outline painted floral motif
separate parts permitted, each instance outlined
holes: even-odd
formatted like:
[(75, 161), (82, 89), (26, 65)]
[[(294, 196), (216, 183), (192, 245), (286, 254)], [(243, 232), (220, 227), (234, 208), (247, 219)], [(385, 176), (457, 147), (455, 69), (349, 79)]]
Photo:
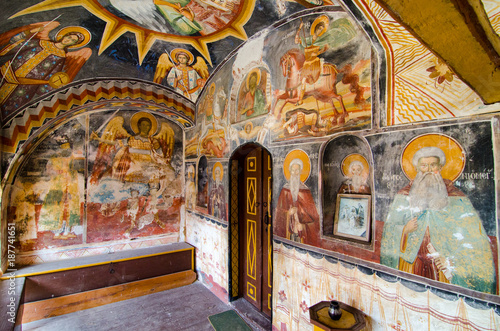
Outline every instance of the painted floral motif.
[(303, 300), (300, 305), (300, 307), (303, 313), (306, 313), (309, 309), (307, 303)]
[[(430, 78), (434, 79), (434, 84), (436, 88), (438, 86), (435, 84), (442, 84), (446, 82), (450, 83), (452, 82), (454, 78), (454, 74), (449, 68), (442, 60), (438, 59), (435, 60), (435, 65), (428, 68), (427, 69), (426, 71), (430, 72), (429, 77)], [(444, 90), (444, 85), (443, 88)]]
[(287, 300), (287, 298), (286, 294), (284, 290), (282, 290), (278, 292), (279, 298), (280, 301), (283, 302)]
[(306, 291), (311, 288), (310, 283), (309, 285), (307, 280), (306, 279), (303, 283), (302, 281), (302, 286), (304, 287), (304, 291), (308, 292)]

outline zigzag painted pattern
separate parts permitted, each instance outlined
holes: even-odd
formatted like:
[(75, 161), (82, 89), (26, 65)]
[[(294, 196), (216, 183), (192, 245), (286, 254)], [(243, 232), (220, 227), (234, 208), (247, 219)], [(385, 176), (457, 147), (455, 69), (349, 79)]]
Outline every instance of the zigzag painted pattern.
[[(387, 42), (386, 53), (392, 57), (387, 65), (392, 66), (388, 72), (392, 76), (388, 79), (395, 84), (387, 87), (392, 90), (391, 97), (387, 105), (392, 108), (387, 111), (388, 116), (384, 121), (384, 125), (394, 125), (472, 115), (499, 111), (499, 105), (484, 105), (473, 90), (456, 76), (453, 77), (453, 85), (445, 84), (438, 87), (442, 89), (439, 94), (435, 92), (435, 80), (431, 78), (426, 70), (434, 64), (428, 60), (432, 53), (416, 38), (389, 15), (373, 0), (358, 0), (362, 3), (366, 2), (375, 20), (381, 34)], [(497, 0), (482, 0), (483, 4), (494, 30), (500, 34), (500, 5)], [(401, 81), (398, 76), (404, 73), (407, 78), (414, 75), (419, 78), (424, 78), (419, 88), (421, 93), (415, 93), (415, 87), (412, 83), (412, 79)], [(430, 100), (433, 106), (429, 109), (421, 108)], [(422, 101), (421, 96), (425, 98), (427, 102)], [(441, 108), (438, 112), (436, 107)], [(410, 95), (406, 94), (410, 90)]]
[(496, 0), (482, 0), (481, 2), (486, 12), (492, 26), (495, 32), (499, 35), (500, 35), (500, 3)]
[(1, 137), (2, 152), (15, 153), (21, 141), (28, 139), (36, 128), (42, 126), (45, 122), (79, 106), (98, 101), (124, 99), (145, 102), (157, 107), (159, 111), (173, 113), (184, 119), (184, 122), (179, 121), (182, 126), (193, 126), (195, 113), (194, 107), (185, 106), (187, 102), (180, 97), (166, 89), (162, 89), (154, 85), (136, 81), (110, 80), (101, 80), (77, 85), (58, 91), (32, 106), (21, 110), (18, 115), (3, 126)]
[(436, 118), (443, 117), (446, 113), (442, 110), (436, 107), (436, 103), (427, 96), (411, 86), (408, 83), (401, 79), (398, 78), (395, 80), (396, 88), (398, 94), (395, 99), (394, 116), (397, 123), (408, 123), (431, 120)]

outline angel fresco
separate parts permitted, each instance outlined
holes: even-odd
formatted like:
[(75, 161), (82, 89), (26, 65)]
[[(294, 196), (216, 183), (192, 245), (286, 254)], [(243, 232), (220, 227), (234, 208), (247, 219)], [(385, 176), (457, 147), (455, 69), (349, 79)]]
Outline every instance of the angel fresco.
[[(0, 86), (0, 103), (2, 114), (2, 119), (9, 117), (15, 111), (34, 98), (43, 95), (72, 81), (82, 67), (92, 54), (91, 49), (87, 47), (83, 48), (91, 39), (91, 33), (83, 27), (72, 26), (61, 29), (56, 35), (54, 40), (50, 40), (48, 33), (60, 25), (56, 21), (31, 24), (17, 28), (0, 35), (0, 56), (11, 56), (11, 58), (2, 64), (1, 69), (2, 76)], [(77, 48), (82, 48), (75, 51), (69, 51)]]
[(209, 75), (208, 68), (205, 61), (201, 57), (197, 57), (196, 63), (192, 66), (194, 59), (192, 53), (184, 49), (177, 48), (172, 51), (171, 54), (165, 53), (160, 56), (155, 72), (154, 79), (155, 83), (161, 84), (166, 77), (167, 84), (174, 88), (178, 92), (194, 102), (196, 101), (202, 88), (204, 85)]
[(121, 116), (115, 116), (108, 122), (100, 127), (106, 126), (99, 137), (100, 129), (91, 133), (90, 139), (99, 142), (96, 157), (89, 180), (91, 193), (90, 198), (91, 202), (100, 204), (99, 212), (102, 216), (110, 217), (116, 214), (122, 214), (120, 222), (129, 224), (125, 232), (126, 237), (133, 229), (140, 230), (149, 224), (156, 223), (163, 229), (166, 225), (159, 219), (159, 200), (161, 196), (164, 209), (168, 209), (172, 204), (175, 197), (180, 195), (180, 184), (175, 171), (171, 164), (171, 159), (174, 152), (175, 132), (167, 122), (162, 122), (158, 131), (158, 122), (154, 116), (145, 112), (139, 112), (130, 117), (130, 126), (134, 134), (130, 134), (125, 128), (125, 119)]

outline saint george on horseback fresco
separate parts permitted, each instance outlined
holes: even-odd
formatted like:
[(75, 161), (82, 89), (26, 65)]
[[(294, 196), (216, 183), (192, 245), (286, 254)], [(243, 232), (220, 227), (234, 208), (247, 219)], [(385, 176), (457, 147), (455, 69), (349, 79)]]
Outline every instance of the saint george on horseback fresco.
[[(315, 19), (311, 26), (309, 36), (305, 36), (303, 20), (301, 20), (299, 27), (295, 36), (295, 44), (300, 45), (300, 48), (303, 53), (305, 58), (301, 72), (302, 83), (299, 95), (299, 99), (298, 103), (302, 105), (302, 101), (305, 91), (305, 85), (317, 82), (322, 71), (322, 61), (318, 56), (328, 50), (330, 42), (344, 43), (352, 39), (357, 34), (347, 19), (339, 19), (334, 22), (339, 29), (335, 30), (329, 28), (329, 19), (325, 14)], [(336, 32), (334, 36), (332, 31)]]
[[(370, 64), (370, 47), (366, 38), (361, 35), (359, 31), (348, 17), (337, 16), (335, 19), (324, 14), (313, 19), (301, 18), (299, 26), (295, 33), (294, 42), (296, 46), (288, 50), (281, 56), (279, 64), (285, 83), (284, 90), (274, 90), (274, 100), (271, 111), (276, 119), (281, 120), (284, 137), (300, 135), (323, 135), (331, 131), (336, 125), (344, 125), (349, 117), (348, 110), (362, 110), (369, 115), (364, 95), (370, 88)], [(329, 58), (333, 58), (336, 63), (330, 63)], [(357, 49), (358, 53), (352, 52)]]

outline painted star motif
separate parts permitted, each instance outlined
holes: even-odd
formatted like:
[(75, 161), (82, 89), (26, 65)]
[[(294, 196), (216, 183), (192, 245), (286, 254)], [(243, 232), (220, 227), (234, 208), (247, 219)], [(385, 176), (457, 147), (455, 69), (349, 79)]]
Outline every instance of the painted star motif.
[(162, 41), (179, 44), (187, 44), (193, 47), (212, 65), (210, 56), (207, 44), (216, 41), (232, 36), (241, 40), (248, 40), (247, 36), (243, 27), (252, 15), (255, 4), (255, 0), (244, 0), (242, 8), (240, 12), (231, 23), (220, 30), (203, 36), (195, 36), (191, 37), (180, 35), (163, 33), (145, 28), (128, 21), (113, 14), (100, 4), (99, 0), (44, 0), (11, 16), (13, 18), (31, 14), (71, 7), (82, 7), (106, 23), (99, 49), (99, 56), (103, 52), (124, 34), (129, 32), (135, 35), (138, 53), (139, 63), (141, 64), (154, 43), (158, 41)]

